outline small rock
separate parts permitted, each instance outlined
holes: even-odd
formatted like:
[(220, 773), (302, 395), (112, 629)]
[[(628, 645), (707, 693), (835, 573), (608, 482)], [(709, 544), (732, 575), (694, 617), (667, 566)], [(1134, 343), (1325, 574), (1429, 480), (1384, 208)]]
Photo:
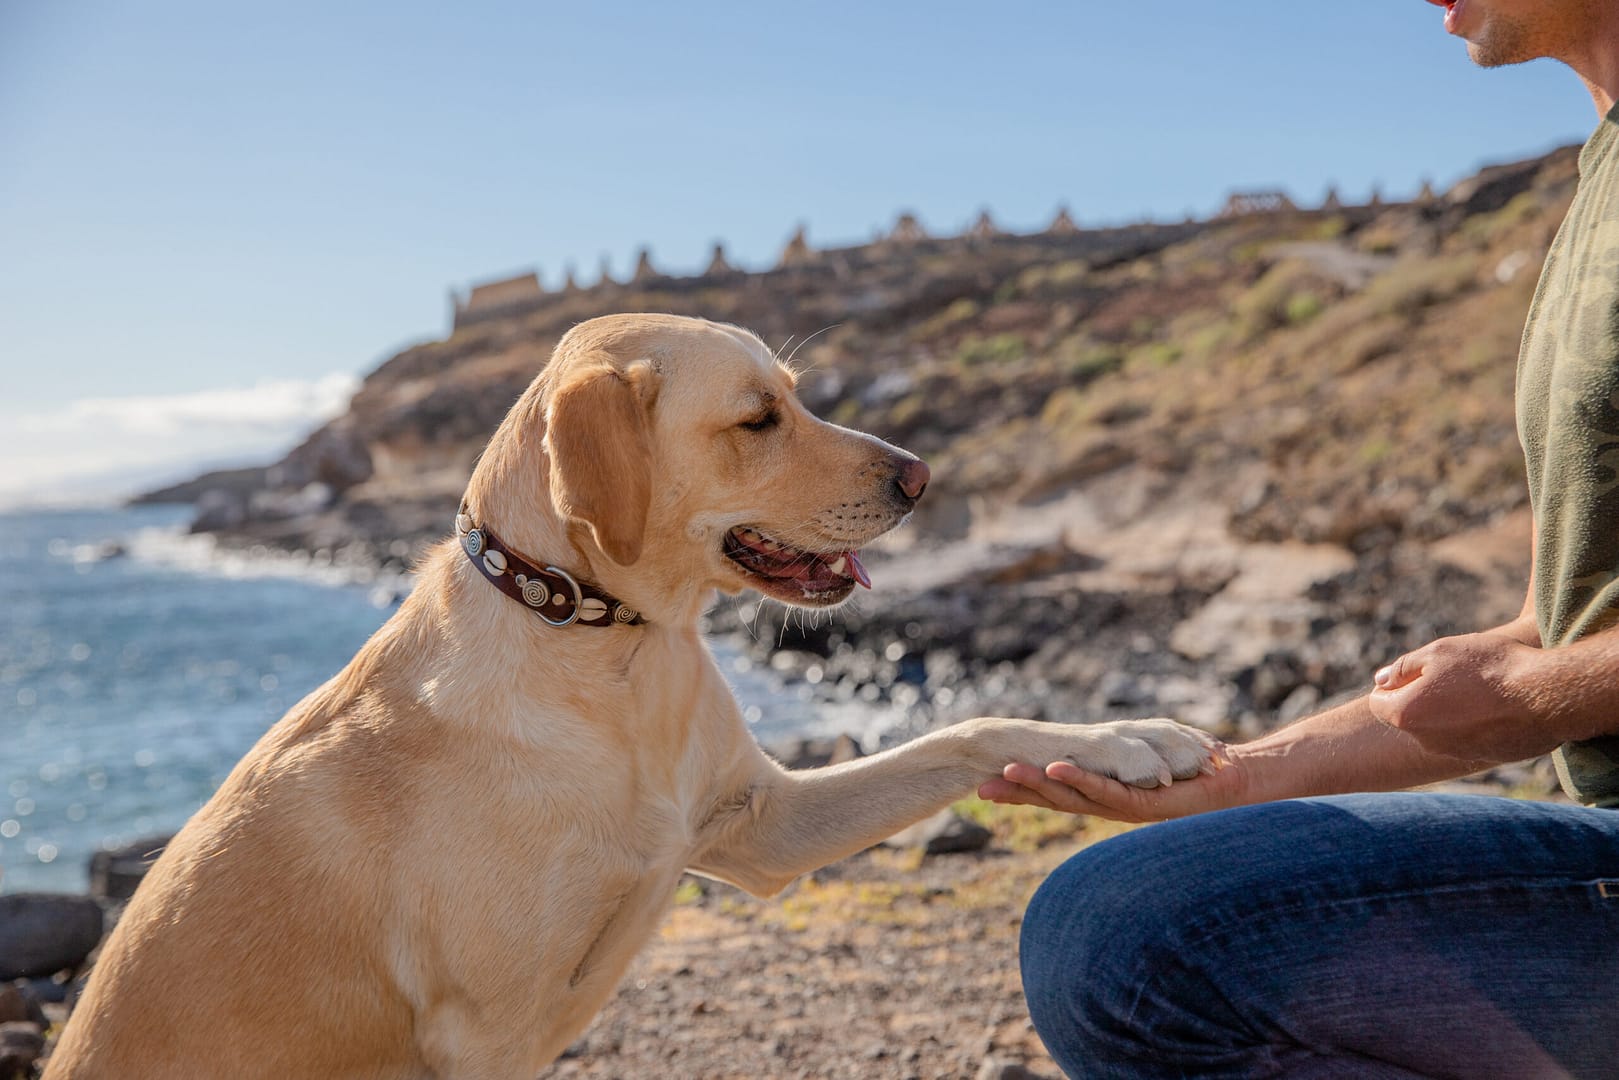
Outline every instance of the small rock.
[(1315, 711), (1322, 699), (1321, 690), (1307, 682), (1296, 687), (1283, 699), (1277, 709), (1277, 724), (1282, 725), (1289, 724)]
[(904, 849), (922, 847), (929, 855), (978, 851), (986, 846), (992, 835), (990, 830), (962, 816), (952, 809), (947, 808), (883, 841), (884, 846)]
[(78, 968), (100, 941), (103, 933), (104, 919), (102, 908), (94, 898), (69, 894), (19, 893), (0, 897), (0, 980), (48, 976), (65, 969)]
[(1152, 701), (1152, 694), (1137, 677), (1123, 671), (1114, 670), (1104, 674), (1097, 684), (1092, 698), (1102, 707), (1127, 707), (1144, 705)]
[(815, 768), (838, 764), (864, 756), (863, 750), (853, 737), (846, 733), (831, 739), (813, 739), (805, 738), (790, 740), (771, 747), (771, 753), (787, 768), (792, 770)]
[(20, 986), (0, 986), (0, 1023), (24, 1021), (37, 1024), (42, 1028), (49, 1025), (40, 1003), (35, 997)]
[(49, 978), (33, 978), (35, 979), (17, 980), (13, 985), (27, 997), (42, 1004), (60, 1004), (68, 1001), (71, 985)]
[(243, 493), (223, 490), (209, 490), (198, 497), (194, 505), (196, 513), (191, 529), (194, 533), (229, 529), (239, 526), (245, 522), (247, 515), (247, 499)]
[(1042, 1076), (1029, 1070), (1020, 1063), (994, 1057), (988, 1057), (982, 1063), (976, 1075), (976, 1080), (1046, 1080)]
[(30, 1022), (0, 1022), (0, 1080), (22, 1080), (33, 1075), (33, 1065), (43, 1052), (45, 1041), (40, 1027)]
[(1061, 573), (1094, 570), (1104, 565), (1104, 561), (1094, 556), (1070, 548), (1065, 541), (1060, 540), (1047, 545), (1022, 549), (1012, 553), (1004, 564), (988, 572), (985, 578), (992, 585), (1014, 585)]

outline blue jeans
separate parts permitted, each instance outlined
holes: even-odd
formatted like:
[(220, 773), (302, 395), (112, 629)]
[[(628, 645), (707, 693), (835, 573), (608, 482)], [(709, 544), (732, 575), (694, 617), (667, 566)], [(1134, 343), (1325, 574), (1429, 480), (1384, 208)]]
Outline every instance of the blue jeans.
[(1229, 810), (1143, 828), (1083, 850), (1054, 872), (1031, 900), (1022, 930), (1021, 966), (1033, 1023), (1055, 1059), (1071, 1077), (1243, 1077), (1466, 1078), (1619, 1077), (1619, 811), (1478, 797), (1411, 793), (1305, 799)]

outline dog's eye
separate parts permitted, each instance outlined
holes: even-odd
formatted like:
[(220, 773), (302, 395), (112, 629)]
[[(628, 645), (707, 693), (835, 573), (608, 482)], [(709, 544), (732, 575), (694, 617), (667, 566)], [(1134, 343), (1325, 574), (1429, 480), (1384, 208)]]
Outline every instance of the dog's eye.
[(776, 426), (780, 421), (780, 414), (773, 410), (755, 419), (743, 422), (737, 426), (752, 432), (763, 432)]

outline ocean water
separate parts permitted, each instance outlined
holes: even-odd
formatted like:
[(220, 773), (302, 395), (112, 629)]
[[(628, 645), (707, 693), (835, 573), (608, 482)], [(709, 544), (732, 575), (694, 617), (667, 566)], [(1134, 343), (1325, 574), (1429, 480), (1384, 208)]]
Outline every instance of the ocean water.
[[(409, 579), (378, 580), (369, 569), (334, 566), (314, 558), (217, 551), (209, 538), (186, 536), (189, 507), (144, 507), (131, 509), (0, 513), (0, 892), (85, 889), (89, 857), (96, 849), (175, 830), (205, 801), (244, 753), (290, 706), (340, 669), (396, 607)], [(719, 658), (759, 735), (765, 739), (818, 728), (806, 697), (717, 642)]]

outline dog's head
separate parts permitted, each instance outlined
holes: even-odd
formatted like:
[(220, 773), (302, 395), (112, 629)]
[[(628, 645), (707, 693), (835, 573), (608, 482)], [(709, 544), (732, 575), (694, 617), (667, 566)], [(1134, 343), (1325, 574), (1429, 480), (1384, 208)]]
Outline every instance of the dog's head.
[(880, 440), (817, 419), (798, 401), (794, 376), (756, 336), (732, 326), (673, 316), (626, 315), (591, 320), (566, 335), (537, 386), (543, 417), (549, 500), (604, 585), (619, 588), (630, 603), (653, 592), (740, 591), (748, 586), (793, 606), (821, 607), (839, 603), (866, 580), (857, 549), (905, 521), (928, 481), (928, 468), (919, 459)]

